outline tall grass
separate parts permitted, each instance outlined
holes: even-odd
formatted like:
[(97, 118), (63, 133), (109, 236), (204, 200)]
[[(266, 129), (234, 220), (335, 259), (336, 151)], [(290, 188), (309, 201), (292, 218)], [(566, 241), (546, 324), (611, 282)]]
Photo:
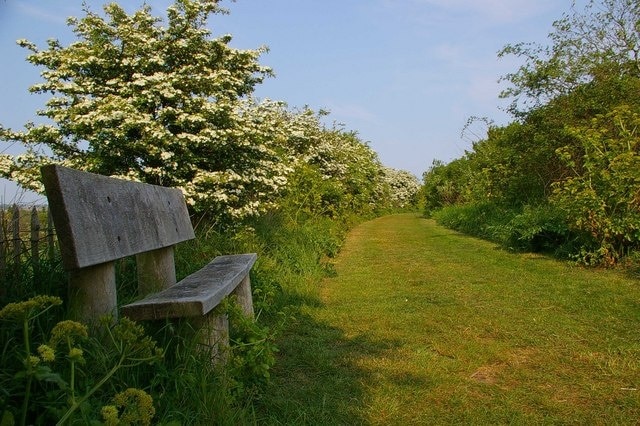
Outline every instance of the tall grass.
[[(177, 275), (179, 279), (200, 268), (217, 255), (248, 252), (258, 252), (258, 260), (251, 273), (251, 277), (257, 323), (243, 322), (235, 317), (230, 331), (232, 344), (229, 364), (223, 369), (212, 367), (208, 355), (197, 348), (195, 334), (188, 324), (180, 322), (145, 323), (146, 332), (164, 352), (164, 360), (118, 371), (87, 401), (87, 405), (74, 414), (74, 421), (96, 420), (100, 418), (100, 407), (109, 404), (114, 394), (126, 388), (140, 388), (153, 397), (156, 409), (156, 421), (163, 424), (174, 422), (181, 424), (249, 424), (255, 422), (253, 403), (259, 401), (270, 378), (277, 351), (276, 338), (294, 327), (299, 311), (308, 303), (316, 303), (318, 282), (331, 271), (326, 260), (338, 253), (348, 224), (323, 217), (310, 217), (303, 221), (294, 221), (284, 212), (274, 212), (236, 229), (223, 231), (203, 221), (196, 221), (196, 239), (179, 245), (176, 252)], [(58, 254), (51, 262), (45, 261), (41, 266), (39, 279), (23, 267), (23, 273), (2, 284), (11, 289), (2, 296), (0, 307), (40, 294), (54, 295), (66, 300), (66, 275)], [(10, 411), (22, 394), (20, 382), (11, 382), (23, 367), (12, 347), (22, 338), (19, 328), (0, 320), (0, 332), (4, 345), (0, 354), (2, 369), (0, 376), (0, 416)], [(83, 344), (85, 365), (82, 369), (81, 385), (89, 387), (110, 369), (114, 361), (111, 349), (104, 346), (104, 336), (95, 335)], [(65, 404), (47, 399), (57, 385), (40, 382), (35, 390), (37, 404), (27, 418), (34, 422), (52, 422)], [(124, 259), (116, 263), (119, 303), (124, 304), (136, 298), (136, 272), (134, 259)], [(36, 320), (30, 338), (33, 348), (48, 341), (50, 331), (56, 323), (66, 317), (64, 307), (52, 310)], [(63, 364), (55, 365), (62, 377), (69, 372)], [(233, 303), (224, 307), (230, 315), (234, 315)]]
[(579, 248), (589, 243), (589, 236), (580, 234), (570, 229), (566, 221), (565, 214), (556, 207), (548, 204), (542, 204), (534, 206), (505, 206), (491, 202), (485, 202), (443, 207), (432, 214), (433, 219), (443, 226), (466, 234), (498, 243), (503, 247), (510, 250), (552, 254), (560, 258), (568, 258), (577, 253)]

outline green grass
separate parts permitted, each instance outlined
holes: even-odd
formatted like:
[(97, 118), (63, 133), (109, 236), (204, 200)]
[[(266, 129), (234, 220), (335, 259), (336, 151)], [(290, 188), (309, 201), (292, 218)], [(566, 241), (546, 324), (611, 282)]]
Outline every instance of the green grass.
[(280, 352), (270, 385), (255, 405), (259, 423), (272, 424), (637, 424), (640, 412), (640, 282), (622, 271), (584, 269), (538, 255), (507, 253), (493, 244), (454, 232), (411, 214), (387, 216), (358, 226), (350, 234), (335, 264), (336, 275), (325, 280), (315, 300), (307, 297), (298, 314), (297, 320), (279, 340)]

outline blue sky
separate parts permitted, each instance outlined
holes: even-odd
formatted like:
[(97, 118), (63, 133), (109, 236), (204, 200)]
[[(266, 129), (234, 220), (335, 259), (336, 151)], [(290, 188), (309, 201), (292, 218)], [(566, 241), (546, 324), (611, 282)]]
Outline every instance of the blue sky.
[[(447, 161), (461, 156), (471, 145), (472, 135), (461, 139), (461, 131), (469, 116), (486, 116), (501, 125), (511, 120), (503, 110), (508, 102), (499, 99), (500, 77), (517, 69), (519, 63), (515, 58), (497, 59), (497, 53), (506, 43), (527, 42), (545, 42), (553, 21), (570, 10), (572, 0), (239, 0), (221, 2), (231, 14), (214, 16), (209, 22), (214, 35), (233, 34), (232, 46), (245, 49), (266, 45), (271, 50), (262, 56), (260, 62), (274, 69), (276, 77), (268, 79), (256, 90), (257, 97), (284, 100), (291, 106), (330, 109), (329, 120), (344, 124), (346, 129), (356, 131), (377, 152), (385, 165), (411, 171), (419, 178), (435, 159)], [(46, 99), (28, 93), (28, 87), (39, 80), (39, 70), (25, 61), (26, 51), (14, 43), (19, 38), (25, 38), (44, 48), (47, 38), (56, 38), (67, 44), (74, 39), (66, 23), (66, 16), (82, 16), (82, 0), (0, 0), (0, 123), (6, 127), (21, 128), (25, 122), (36, 119), (35, 112)], [(15, 186), (0, 180), (0, 201), (15, 199)], [(149, 1), (155, 15), (163, 15), (171, 0)], [(0, 152), (20, 153), (20, 148), (0, 141)], [(143, 2), (126, 0), (118, 2), (131, 12)], [(104, 1), (86, 0), (92, 10), (99, 12)]]

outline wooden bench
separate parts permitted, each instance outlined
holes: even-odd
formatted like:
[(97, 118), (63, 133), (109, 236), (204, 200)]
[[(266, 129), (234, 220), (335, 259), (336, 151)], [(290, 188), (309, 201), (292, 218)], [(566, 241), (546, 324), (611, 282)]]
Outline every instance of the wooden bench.
[(160, 320), (168, 318), (190, 318), (198, 326), (207, 325), (210, 331), (202, 342), (210, 346), (219, 343), (228, 344), (228, 324), (224, 315), (213, 317), (210, 312), (228, 295), (235, 294), (246, 315), (253, 316), (253, 311), (249, 272), (257, 258), (256, 254), (247, 254), (220, 256), (200, 270), (176, 283), (174, 259), (174, 245), (195, 237), (182, 192), (177, 189), (127, 181), (80, 171), (56, 165), (46, 165), (41, 170), (49, 205), (57, 231), (64, 269), (69, 271), (69, 309), (70, 317), (93, 324), (104, 315), (118, 316), (115, 271), (115, 261), (135, 254), (139, 296), (143, 299), (120, 308), (122, 314), (135, 320)]

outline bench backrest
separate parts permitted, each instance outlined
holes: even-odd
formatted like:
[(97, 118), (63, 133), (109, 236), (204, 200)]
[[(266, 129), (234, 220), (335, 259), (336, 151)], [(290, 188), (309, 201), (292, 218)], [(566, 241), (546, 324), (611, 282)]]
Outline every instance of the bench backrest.
[(75, 170), (57, 165), (46, 165), (41, 170), (51, 211), (57, 231), (64, 267), (69, 271), (116, 260), (125, 257), (170, 246), (195, 237), (181, 190), (118, 179)]

